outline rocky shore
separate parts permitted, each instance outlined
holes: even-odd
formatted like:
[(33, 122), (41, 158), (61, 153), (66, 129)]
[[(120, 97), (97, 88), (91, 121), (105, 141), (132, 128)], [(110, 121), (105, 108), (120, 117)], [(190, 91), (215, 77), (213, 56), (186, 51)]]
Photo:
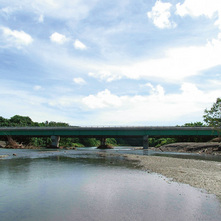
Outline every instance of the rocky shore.
[(155, 151), (168, 152), (176, 152), (193, 153), (206, 154), (221, 155), (221, 143), (219, 142), (204, 142), (200, 143), (194, 142), (185, 142), (181, 143), (175, 143), (164, 145), (160, 147), (156, 148), (150, 148)]

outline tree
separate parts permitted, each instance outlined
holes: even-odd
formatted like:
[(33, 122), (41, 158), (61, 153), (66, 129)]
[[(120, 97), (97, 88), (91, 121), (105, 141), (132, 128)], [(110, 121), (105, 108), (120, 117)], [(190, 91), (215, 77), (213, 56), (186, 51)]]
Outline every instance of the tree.
[(5, 127), (9, 126), (9, 120), (4, 118), (0, 116), (0, 127)]
[(217, 98), (216, 102), (215, 102), (211, 108), (212, 109), (205, 109), (204, 113), (206, 113), (203, 115), (204, 121), (205, 121), (207, 125), (213, 127), (216, 131), (217, 129), (217, 131), (220, 137), (221, 129), (221, 98)]
[(10, 122), (10, 126), (18, 126), (22, 127), (27, 126), (32, 126), (34, 122), (32, 121), (30, 117), (26, 116), (14, 115), (16, 116), (11, 117), (9, 121)]
[(182, 126), (187, 127), (204, 127), (205, 125), (201, 122), (192, 122), (194, 123), (190, 122), (192, 123), (186, 123)]

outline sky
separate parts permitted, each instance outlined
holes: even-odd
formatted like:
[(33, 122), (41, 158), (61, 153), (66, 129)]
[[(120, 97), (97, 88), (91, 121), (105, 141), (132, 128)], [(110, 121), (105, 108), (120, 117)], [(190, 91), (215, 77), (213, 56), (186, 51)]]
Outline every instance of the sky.
[(174, 126), (192, 122), (203, 121), (204, 109), (210, 109), (212, 105), (221, 94), (221, 0), (215, 0), (89, 0), (0, 0), (0, 117), (9, 118), (15, 115), (28, 116), (34, 121), (41, 122), (50, 121), (65, 122), (72, 125), (87, 126)]

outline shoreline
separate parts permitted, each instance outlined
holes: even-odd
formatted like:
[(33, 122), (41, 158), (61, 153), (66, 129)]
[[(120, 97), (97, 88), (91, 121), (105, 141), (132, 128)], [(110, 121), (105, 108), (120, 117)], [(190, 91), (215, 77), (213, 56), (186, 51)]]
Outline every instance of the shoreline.
[(170, 152), (189, 153), (207, 154), (212, 155), (221, 155), (221, 143), (219, 142), (182, 142), (180, 143), (173, 143), (164, 145), (156, 148), (157, 147), (150, 147), (151, 150), (163, 152)]
[(132, 161), (143, 170), (155, 173), (160, 174), (175, 182), (181, 183), (188, 184), (193, 187), (206, 190), (207, 193), (216, 195), (221, 203), (221, 163), (219, 162), (208, 161), (189, 159), (182, 159), (166, 157), (158, 156), (146, 156), (130, 154), (122, 154), (127, 160)]

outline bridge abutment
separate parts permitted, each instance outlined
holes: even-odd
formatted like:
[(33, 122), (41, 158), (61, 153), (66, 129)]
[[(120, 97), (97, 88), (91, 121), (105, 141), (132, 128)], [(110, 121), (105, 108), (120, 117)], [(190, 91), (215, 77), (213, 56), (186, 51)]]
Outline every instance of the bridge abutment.
[(143, 149), (148, 149), (149, 147), (148, 135), (144, 136), (143, 137)]
[(59, 147), (60, 136), (53, 136), (55, 135), (51, 136), (51, 141), (52, 139), (51, 146), (57, 148)]

